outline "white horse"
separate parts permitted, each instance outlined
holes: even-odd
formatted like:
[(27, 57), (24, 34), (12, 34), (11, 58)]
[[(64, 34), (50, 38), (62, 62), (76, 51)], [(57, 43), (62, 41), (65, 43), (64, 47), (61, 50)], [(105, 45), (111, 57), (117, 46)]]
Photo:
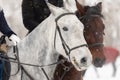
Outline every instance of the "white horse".
[[(68, 0), (64, 1), (64, 6), (66, 6), (62, 8), (56, 7), (48, 3), (47, 3), (50, 10), (51, 11), (51, 15), (46, 19), (36, 28), (27, 36), (18, 44), (19, 56), (20, 63), (24, 63), (38, 65), (47, 65), (52, 63), (57, 62), (58, 58), (59, 55), (63, 55), (67, 60), (71, 62), (78, 71), (80, 71), (86, 69), (92, 62), (92, 57), (90, 52), (88, 48), (82, 44), (86, 44), (86, 42), (83, 35), (83, 25), (76, 16), (73, 12), (75, 12), (75, 10), (77, 10), (75, 3), (75, 0)], [(33, 80), (48, 80), (47, 78), (41, 69), (41, 67), (37, 67), (25, 65), (21, 64), (29, 75), (31, 76)], [(55, 65), (51, 65), (53, 66), (47, 66), (43, 67), (46, 73), (50, 80), (52, 80), (55, 67), (57, 66)], [(10, 76), (10, 80), (21, 80), (21, 71), (20, 71), (14, 76)], [(17, 70), (18, 66), (16, 66), (16, 63), (11, 63), (12, 68), (11, 69), (11, 74), (13, 73)], [(12, 50), (11, 48), (8, 53), (9, 58), (10, 57), (14, 57), (14, 53), (13, 55)], [(22, 80), (32, 80), (30, 79), (26, 77)], [(70, 9), (72, 10), (69, 10)]]

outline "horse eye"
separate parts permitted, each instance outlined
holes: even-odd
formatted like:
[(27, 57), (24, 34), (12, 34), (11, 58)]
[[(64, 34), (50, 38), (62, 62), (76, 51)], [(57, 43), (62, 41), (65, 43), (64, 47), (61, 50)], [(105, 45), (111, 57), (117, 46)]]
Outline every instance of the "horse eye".
[(68, 31), (68, 28), (67, 27), (63, 27), (64, 32), (65, 31)]

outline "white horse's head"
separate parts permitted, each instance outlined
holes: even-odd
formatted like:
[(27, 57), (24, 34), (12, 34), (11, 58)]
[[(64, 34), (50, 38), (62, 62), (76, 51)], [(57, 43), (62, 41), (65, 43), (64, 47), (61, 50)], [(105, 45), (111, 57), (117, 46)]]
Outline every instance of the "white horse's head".
[[(65, 5), (67, 6), (62, 8), (56, 7), (54, 6), (48, 3), (47, 3), (49, 8), (51, 11), (51, 15), (55, 18), (56, 28), (56, 32), (55, 45), (56, 51), (62, 55), (66, 58), (68, 59), (68, 61), (72, 62), (72, 63), (76, 69), (80, 71), (86, 69), (92, 62), (92, 56), (87, 46), (85, 45), (87, 44), (84, 38), (83, 33), (84, 26), (83, 25), (80, 21), (76, 16), (74, 12), (76, 11), (76, 5), (75, 5), (68, 3), (70, 1), (66, 0), (68, 1), (64, 1), (64, 5)], [(75, 1), (76, 0), (71, 0), (71, 2)], [(71, 7), (73, 8), (75, 9), (71, 9)]]

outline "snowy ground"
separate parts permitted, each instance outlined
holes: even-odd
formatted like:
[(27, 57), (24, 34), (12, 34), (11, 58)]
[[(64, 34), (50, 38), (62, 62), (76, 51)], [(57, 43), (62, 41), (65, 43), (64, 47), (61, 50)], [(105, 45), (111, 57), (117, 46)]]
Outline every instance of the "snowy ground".
[(22, 19), (21, 4), (22, 0), (0, 0), (0, 6), (3, 8), (4, 14), (7, 20), (7, 22), (10, 27), (20, 38), (24, 38), (27, 32), (27, 31), (24, 26), (23, 23)]
[[(79, 0), (80, 3), (83, 4), (81, 3), (90, 4), (94, 4), (92, 3), (100, 1), (103, 2), (103, 13), (105, 17), (105, 23), (106, 27), (105, 32), (105, 41), (106, 45), (113, 46), (117, 48), (119, 51), (120, 45), (120, 15), (119, 17), (120, 13), (120, 0)], [(21, 38), (25, 36), (27, 32), (25, 28), (24, 27), (22, 20), (21, 11), (21, 4), (22, 0), (0, 0), (0, 5), (3, 7), (7, 21), (10, 26), (13, 30), (14, 31), (18, 34)], [(93, 68), (93, 66), (92, 66), (88, 69), (86, 74), (84, 78), (84, 80), (120, 80), (120, 56), (117, 60), (116, 64), (118, 69), (117, 68), (117, 72), (116, 77), (113, 77), (111, 76), (113, 71), (111, 64), (106, 65), (101, 68), (97, 69), (98, 70), (99, 78), (98, 77)]]
[(111, 65), (111, 64), (106, 65), (101, 68), (96, 69), (98, 70), (99, 77), (95, 71), (93, 66), (90, 66), (90, 67), (87, 71), (83, 80), (120, 80), (120, 57), (118, 57), (116, 63), (117, 69), (116, 76), (114, 77), (112, 77), (113, 69)]

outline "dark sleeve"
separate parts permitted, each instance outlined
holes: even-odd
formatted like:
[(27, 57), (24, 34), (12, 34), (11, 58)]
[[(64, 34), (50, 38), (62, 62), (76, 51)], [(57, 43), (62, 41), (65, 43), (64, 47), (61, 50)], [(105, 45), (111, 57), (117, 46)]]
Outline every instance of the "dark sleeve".
[(30, 31), (31, 31), (40, 23), (35, 20), (35, 16), (33, 8), (32, 4), (33, 6), (32, 0), (23, 0), (22, 5), (22, 11), (23, 23), (26, 28)]
[(48, 0), (48, 2), (54, 5), (59, 7), (63, 7), (63, 0)]
[(10, 28), (7, 23), (6, 19), (5, 19), (3, 11), (0, 11), (0, 31), (5, 35), (9, 37), (13, 34), (15, 34)]

